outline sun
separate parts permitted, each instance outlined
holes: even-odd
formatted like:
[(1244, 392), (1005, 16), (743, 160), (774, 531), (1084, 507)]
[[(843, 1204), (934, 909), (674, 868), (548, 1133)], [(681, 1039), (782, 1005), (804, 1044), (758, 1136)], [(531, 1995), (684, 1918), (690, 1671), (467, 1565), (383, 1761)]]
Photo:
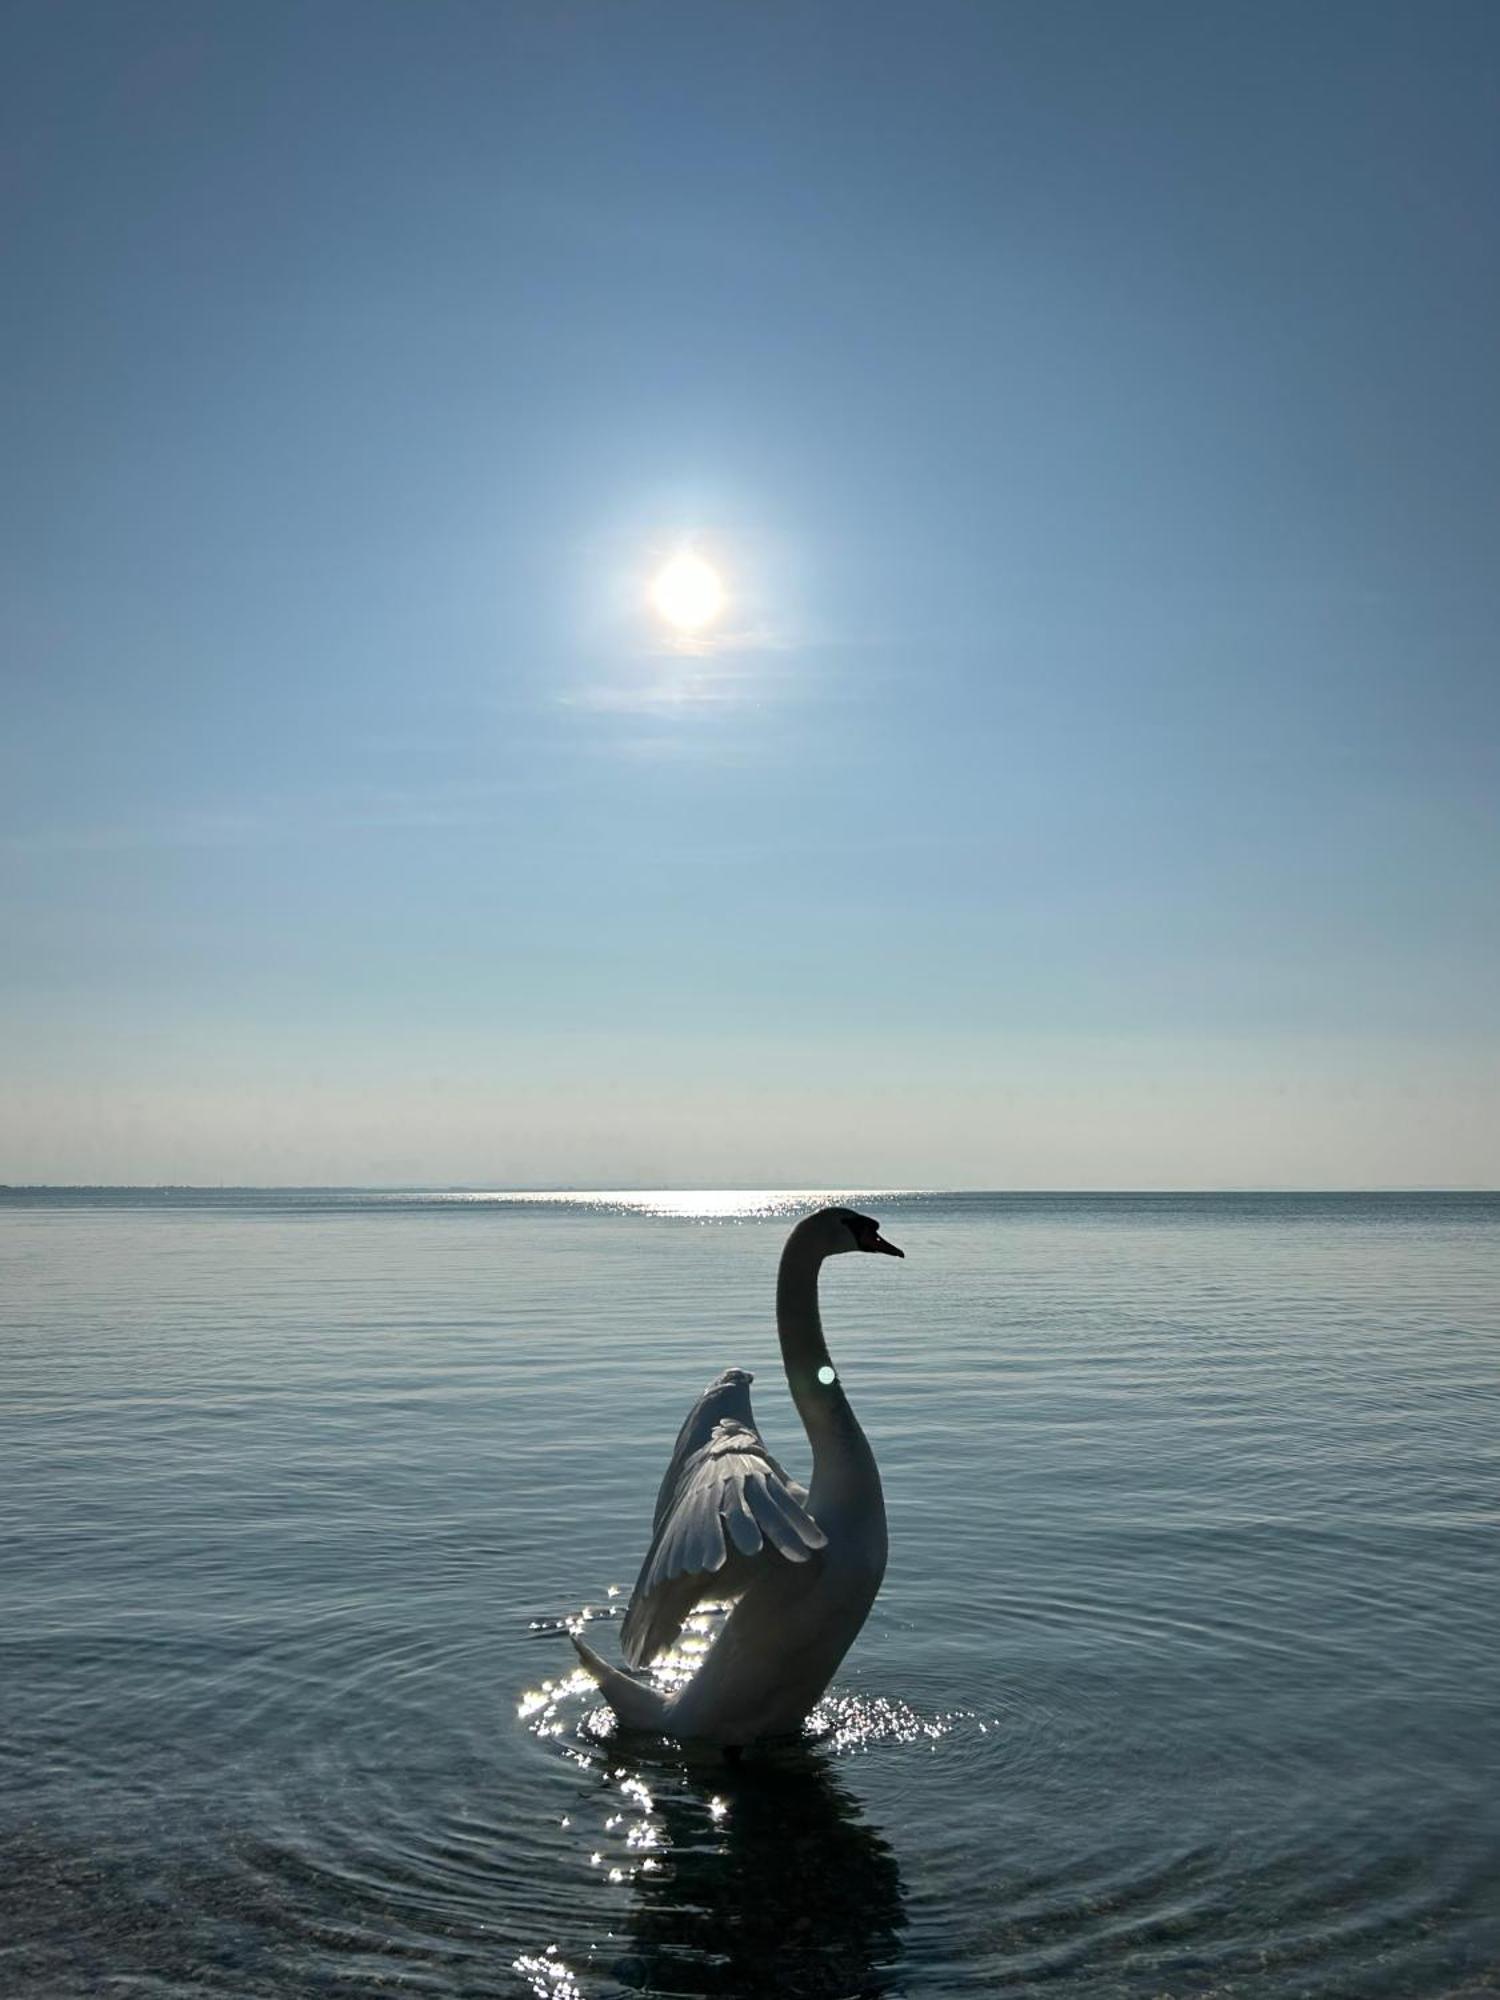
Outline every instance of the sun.
[(654, 607), (669, 625), (684, 633), (696, 633), (712, 623), (724, 608), (726, 594), (721, 578), (710, 564), (691, 551), (682, 551), (672, 557), (656, 575), (651, 585), (650, 596)]

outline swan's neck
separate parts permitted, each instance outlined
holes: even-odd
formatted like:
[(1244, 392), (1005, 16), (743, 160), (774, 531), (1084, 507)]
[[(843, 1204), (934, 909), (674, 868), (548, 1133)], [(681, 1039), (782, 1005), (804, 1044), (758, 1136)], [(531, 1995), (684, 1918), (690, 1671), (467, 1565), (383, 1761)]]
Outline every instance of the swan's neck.
[(818, 1277), (825, 1253), (813, 1243), (800, 1241), (795, 1231), (782, 1254), (777, 1283), (777, 1322), (784, 1368), (792, 1397), (813, 1449), (813, 1490), (829, 1498), (880, 1504), (880, 1484), (874, 1458), (834, 1369), (824, 1337), (818, 1303)]

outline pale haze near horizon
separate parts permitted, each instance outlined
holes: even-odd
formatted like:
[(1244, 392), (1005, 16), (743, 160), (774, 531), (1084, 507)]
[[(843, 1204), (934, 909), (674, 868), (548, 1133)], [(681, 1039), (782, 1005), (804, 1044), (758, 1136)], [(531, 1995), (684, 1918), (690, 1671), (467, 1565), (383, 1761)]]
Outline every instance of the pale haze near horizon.
[[(3, 26), (10, 310), (4, 325), (5, 738), (0, 745), (0, 1181), (1122, 1187), (1500, 1184), (1500, 385), (1500, 13), (1486, 5), (631, 6), (142, 5), (13, 6)], [(652, 568), (688, 540), (723, 568), (728, 611), (698, 646), (675, 643), (648, 610)]]

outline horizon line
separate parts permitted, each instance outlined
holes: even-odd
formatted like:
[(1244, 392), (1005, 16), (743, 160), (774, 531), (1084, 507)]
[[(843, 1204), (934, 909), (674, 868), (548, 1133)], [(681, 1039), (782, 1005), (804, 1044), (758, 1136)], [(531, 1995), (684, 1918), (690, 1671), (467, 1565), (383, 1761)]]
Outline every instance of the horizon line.
[(484, 1183), (340, 1182), (157, 1182), (146, 1183), (84, 1182), (0, 1182), (0, 1195), (64, 1192), (193, 1193), (353, 1193), (430, 1195), (593, 1196), (683, 1193), (792, 1196), (831, 1193), (856, 1193), (897, 1199), (950, 1195), (987, 1195), (1049, 1197), (1240, 1195), (1500, 1194), (1500, 1187), (1475, 1183), (1285, 1184), (1226, 1184), (1211, 1186), (1079, 1186), (1011, 1187), (975, 1185), (881, 1186), (856, 1182), (807, 1186), (732, 1185), (727, 1183), (649, 1183), (610, 1186), (580, 1183), (543, 1186)]

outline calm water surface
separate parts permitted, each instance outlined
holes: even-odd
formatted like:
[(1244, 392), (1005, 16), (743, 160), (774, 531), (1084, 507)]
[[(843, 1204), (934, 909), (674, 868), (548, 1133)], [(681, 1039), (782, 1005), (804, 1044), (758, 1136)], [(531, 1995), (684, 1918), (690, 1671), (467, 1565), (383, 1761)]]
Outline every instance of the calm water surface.
[(842, 1259), (824, 1277), (829, 1344), (883, 1464), (893, 1548), (885, 1589), (807, 1748), (727, 1766), (628, 1750), (577, 1677), (559, 1622), (589, 1606), (602, 1646), (636, 1569), (666, 1452), (691, 1398), (725, 1364), (755, 1368), (758, 1419), (794, 1470), (807, 1462), (777, 1363), (770, 1297), (790, 1204), (775, 1198), (0, 1194), (0, 1508), (0, 1990), (9, 1995), (733, 1995), (1474, 1995), (1500, 1989), (1500, 1615), (1495, 1586), (1500, 1393), (1500, 1197), (866, 1197), (908, 1260)]

